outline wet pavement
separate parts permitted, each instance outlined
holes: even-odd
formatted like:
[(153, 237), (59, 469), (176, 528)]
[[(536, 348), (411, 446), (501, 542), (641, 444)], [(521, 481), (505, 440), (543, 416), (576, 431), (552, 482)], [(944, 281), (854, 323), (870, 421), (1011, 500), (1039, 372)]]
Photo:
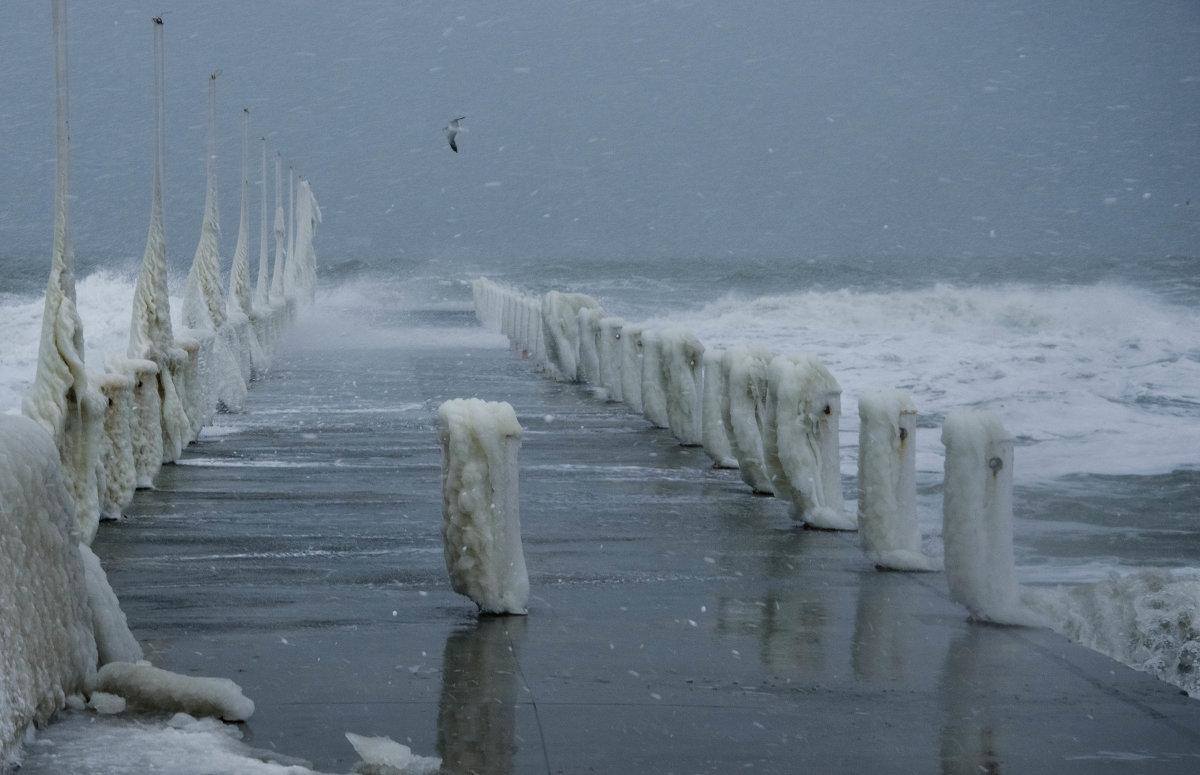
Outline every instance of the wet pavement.
[[(713, 470), (701, 449), (685, 449), (622, 406), (596, 400), (587, 388), (546, 381), (466, 312), (419, 314), (386, 337), (363, 335), (346, 324), (312, 320), (298, 328), (271, 375), (252, 392), (244, 414), (225, 416), (158, 478), (158, 489), (139, 493), (124, 522), (103, 525), (95, 545), (132, 626), (154, 664), (179, 672), (233, 678), (258, 707), (245, 728), (248, 744), (309, 760), (319, 771), (346, 772), (358, 759), (342, 734), (385, 735), (442, 760), (444, 773), (768, 773), (829, 772), (1190, 773), (1200, 771), (1200, 705), (1176, 689), (1067, 642), (1049, 631), (973, 625), (948, 597), (943, 576), (878, 573), (863, 556), (856, 535), (806, 531), (789, 522), (785, 503), (751, 495), (734, 472)], [(440, 459), (435, 409), (445, 399), (469, 396), (512, 403), (525, 430), (520, 457), (520, 514), (532, 594), (527, 617), (479, 618), (471, 601), (450, 591), (440, 540)]]

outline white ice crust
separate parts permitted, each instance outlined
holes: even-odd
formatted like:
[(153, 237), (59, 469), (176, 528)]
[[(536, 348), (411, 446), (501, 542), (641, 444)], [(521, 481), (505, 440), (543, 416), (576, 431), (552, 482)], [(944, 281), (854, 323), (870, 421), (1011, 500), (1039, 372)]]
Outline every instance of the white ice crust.
[(943, 529), (947, 581), (952, 597), (966, 608), (974, 618), (1001, 624), (1036, 624), (1036, 619), (1021, 602), (1014, 571), (1012, 512), (1012, 438), (992, 412), (962, 412), (951, 413), (943, 423), (942, 440), (946, 448)]
[(858, 529), (864, 552), (878, 567), (891, 570), (914, 571), (941, 570), (941, 563), (923, 554), (916, 510), (915, 455), (917, 410), (909, 394), (903, 391), (880, 391), (862, 394), (858, 400), (860, 421), (859, 462)]
[(471, 598), (485, 614), (525, 614), (528, 602), (529, 583), (521, 542), (519, 513), (517, 455), (523, 431), (510, 404), (473, 399), (453, 399), (441, 405), (438, 413), (442, 455), (443, 516), (442, 531), (446, 564), (454, 590)]
[(707, 349), (703, 356), (703, 382), (701, 430), (703, 448), (713, 461), (715, 468), (738, 469), (738, 462), (732, 447), (723, 417), (729, 414), (728, 373), (725, 367), (725, 350)]
[(100, 691), (122, 697), (130, 707), (146, 710), (169, 712), (182, 712), (194, 716), (212, 717), (228, 721), (240, 721), (248, 719), (254, 712), (254, 703), (244, 696), (240, 687), (229, 679), (181, 675), (157, 668), (145, 662), (108, 662), (89, 680), (88, 692)]
[(743, 480), (755, 493), (774, 494), (774, 487), (766, 468), (763, 444), (763, 433), (767, 407), (767, 369), (773, 355), (765, 349), (738, 346), (726, 351), (723, 366), (726, 372), (728, 412), (723, 412), (723, 421)]

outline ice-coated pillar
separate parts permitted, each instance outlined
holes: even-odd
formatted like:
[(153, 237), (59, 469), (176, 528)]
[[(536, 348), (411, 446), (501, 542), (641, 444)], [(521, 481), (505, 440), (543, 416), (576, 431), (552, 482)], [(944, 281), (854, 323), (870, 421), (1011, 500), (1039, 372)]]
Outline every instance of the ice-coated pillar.
[(103, 518), (116, 519), (121, 517), (122, 509), (132, 501), (137, 482), (132, 435), (135, 407), (133, 376), (126, 374), (107, 373), (91, 377), (93, 382), (105, 398), (104, 433), (100, 443), (99, 464), (99, 496), (100, 513)]
[(579, 353), (578, 376), (579, 380), (599, 387), (599, 377), (600, 367), (599, 363), (600, 321), (604, 316), (603, 310), (599, 308), (583, 308), (578, 312), (579, 335)]
[(776, 495), (790, 501), (792, 519), (815, 528), (841, 530), (856, 530), (856, 516), (845, 510), (841, 487), (839, 452), (840, 385), (823, 364), (811, 355), (780, 355), (771, 360), (767, 372), (767, 409), (763, 440), (765, 466)]
[(1020, 605), (1018, 588), (1015, 580), (1012, 523), (1013, 439), (991, 412), (959, 412), (950, 414), (943, 425), (942, 440), (946, 448), (943, 529), (947, 582), (952, 598), (966, 607), (974, 619), (1009, 624), (1033, 624), (1033, 616)]
[(547, 372), (555, 380), (573, 382), (578, 381), (579, 337), (578, 314), (581, 309), (588, 308), (600, 309), (599, 304), (592, 298), (584, 294), (549, 291), (542, 297), (541, 304), (543, 342)]
[(725, 350), (705, 350), (703, 357), (703, 392), (701, 406), (702, 417), (701, 424), (702, 443), (705, 451), (714, 462), (714, 468), (733, 469), (738, 468), (738, 463), (733, 451), (722, 416), (729, 414), (728, 374), (724, 366)]
[(938, 570), (941, 566), (937, 561), (923, 554), (916, 510), (915, 453), (917, 410), (909, 395), (902, 391), (881, 391), (863, 394), (859, 399), (860, 430), (858, 472), (858, 527), (864, 553), (881, 569), (909, 571)]
[(664, 378), (662, 336), (657, 330), (644, 330), (641, 337), (642, 341), (641, 397), (643, 415), (656, 428), (669, 428), (667, 386)]
[(621, 371), (621, 393), (622, 399), (634, 412), (641, 413), (643, 408), (642, 397), (642, 327), (633, 325), (625, 325), (622, 330)]
[(701, 446), (700, 407), (702, 360), (705, 346), (688, 330), (670, 330), (662, 333), (660, 342), (661, 364), (666, 390), (668, 427), (683, 446)]
[(621, 389), (622, 331), (625, 322), (620, 317), (604, 317), (599, 322), (600, 331), (598, 343), (599, 365), (599, 383), (607, 392), (608, 399), (614, 401), (623, 401)]
[(772, 357), (769, 351), (757, 348), (736, 347), (727, 351), (724, 360), (728, 390), (728, 412), (723, 414), (723, 420), (734, 454), (737, 458), (741, 478), (757, 494), (774, 495), (774, 489), (764, 461), (763, 424), (766, 418), (767, 384), (767, 367)]
[(439, 433), (442, 446), (443, 535), (445, 560), (454, 591), (470, 597), (484, 614), (525, 614), (529, 595), (529, 583), (521, 541), (518, 502), (518, 451), (523, 431), (510, 404), (499, 402), (487, 402), (475, 398), (449, 400), (439, 407)]

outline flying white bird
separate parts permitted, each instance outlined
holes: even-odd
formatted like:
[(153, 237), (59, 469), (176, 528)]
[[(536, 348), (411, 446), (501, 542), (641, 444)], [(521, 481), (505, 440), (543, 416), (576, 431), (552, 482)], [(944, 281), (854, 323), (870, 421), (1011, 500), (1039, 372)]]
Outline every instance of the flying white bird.
[(447, 136), (450, 148), (457, 153), (456, 136), (460, 131), (467, 131), (464, 129), (460, 129), (459, 122), (467, 117), (463, 116), (453, 120), (444, 128)]

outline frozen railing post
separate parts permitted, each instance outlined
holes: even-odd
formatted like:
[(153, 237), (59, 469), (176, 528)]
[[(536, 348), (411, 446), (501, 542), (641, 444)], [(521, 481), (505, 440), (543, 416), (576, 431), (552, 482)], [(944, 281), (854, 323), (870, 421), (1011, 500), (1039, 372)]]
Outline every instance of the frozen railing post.
[(663, 353), (663, 338), (659, 331), (648, 329), (642, 332), (642, 350), (641, 395), (643, 416), (654, 426), (660, 428), (669, 428), (667, 388), (664, 376)]
[(628, 324), (622, 327), (620, 389), (623, 402), (635, 412), (641, 413), (643, 408), (642, 397), (642, 327)]
[(767, 369), (767, 394), (763, 441), (765, 467), (776, 495), (789, 501), (791, 517), (796, 521), (818, 529), (856, 530), (856, 516), (845, 510), (841, 487), (839, 452), (840, 386), (823, 364), (811, 354), (773, 357)]
[(579, 352), (578, 377), (580, 381), (599, 387), (599, 377), (600, 367), (599, 360), (600, 328), (599, 324), (604, 315), (603, 309), (597, 308), (581, 308), (578, 314), (579, 336)]
[(722, 417), (729, 414), (728, 372), (724, 365), (725, 359), (725, 350), (705, 350), (703, 357), (703, 392), (701, 406), (702, 417), (701, 426), (702, 443), (705, 451), (714, 462), (714, 468), (737, 469), (738, 463), (733, 451)]
[(518, 502), (518, 453), (522, 431), (511, 405), (501, 402), (487, 402), (474, 398), (449, 400), (439, 407), (439, 433), (442, 446), (443, 534), (445, 559), (454, 591), (469, 597), (487, 614), (525, 614), (530, 587), (521, 542)]
[(864, 394), (859, 399), (860, 432), (858, 479), (858, 526), (863, 549), (868, 558), (881, 570), (923, 571), (940, 569), (939, 562), (921, 553), (921, 539), (916, 511), (915, 450), (917, 410), (909, 395), (902, 391), (882, 391)]
[(947, 583), (953, 599), (966, 607), (973, 619), (1006, 624), (1036, 624), (1034, 617), (1021, 606), (1014, 570), (1012, 515), (1013, 457), (1013, 439), (991, 412), (958, 412), (948, 416), (943, 426), (942, 440), (946, 448), (943, 529)]
[(766, 412), (767, 390), (767, 367), (772, 357), (769, 351), (758, 348), (736, 347), (727, 351), (723, 363), (726, 373), (728, 402), (723, 408), (723, 422), (734, 453), (737, 459), (740, 477), (757, 494), (774, 495), (774, 489), (764, 461), (763, 428)]
[(670, 330), (662, 333), (660, 342), (662, 371), (666, 389), (668, 427), (683, 446), (700, 446), (702, 442), (700, 424), (700, 401), (704, 345), (688, 330)]
[(621, 389), (622, 331), (624, 324), (623, 319), (616, 317), (604, 317), (599, 322), (600, 330), (598, 344), (599, 370), (599, 383), (606, 390), (608, 399), (614, 401), (623, 401), (623, 395)]

